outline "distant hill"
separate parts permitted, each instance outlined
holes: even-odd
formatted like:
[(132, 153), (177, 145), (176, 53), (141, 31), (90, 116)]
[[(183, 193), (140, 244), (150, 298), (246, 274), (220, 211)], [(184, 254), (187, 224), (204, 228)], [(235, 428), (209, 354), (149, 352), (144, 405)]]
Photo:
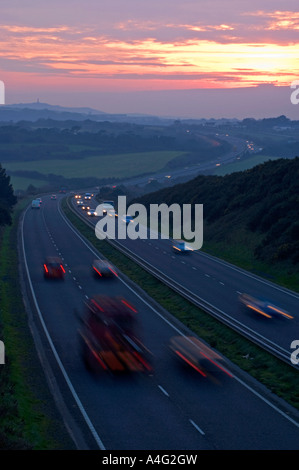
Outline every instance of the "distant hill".
[(108, 113), (88, 107), (66, 107), (58, 105), (53, 105), (37, 101), (30, 103), (20, 103), (0, 106), (0, 123), (10, 122), (31, 121), (35, 122), (44, 119), (51, 119), (57, 121), (64, 121), (68, 120), (79, 121), (84, 121), (88, 119), (96, 121), (127, 122), (146, 124), (157, 124), (173, 122), (173, 120), (165, 119), (154, 116), (143, 114), (113, 114)]
[(18, 109), (43, 110), (48, 110), (58, 112), (68, 112), (84, 114), (108, 114), (102, 111), (87, 107), (66, 107), (58, 105), (53, 105), (46, 103), (38, 101), (30, 103), (18, 103), (4, 106), (11, 109)]
[(32, 103), (23, 103), (0, 106), (0, 122), (5, 122), (36, 121), (40, 119), (67, 120), (82, 121), (90, 118), (95, 119), (98, 117), (102, 119), (106, 113), (89, 108), (70, 108), (57, 105), (52, 105), (45, 103), (36, 102)]
[(299, 260), (299, 157), (292, 159), (279, 159), (258, 165), (251, 169), (222, 176), (199, 176), (188, 182), (145, 195), (131, 202), (144, 203), (147, 207), (152, 203), (165, 203), (169, 205), (173, 203), (186, 204), (203, 204), (204, 210), (204, 241), (221, 243), (232, 248), (237, 244), (236, 249), (247, 250), (250, 242), (255, 258), (273, 265), (281, 263), (289, 263), (296, 271)]

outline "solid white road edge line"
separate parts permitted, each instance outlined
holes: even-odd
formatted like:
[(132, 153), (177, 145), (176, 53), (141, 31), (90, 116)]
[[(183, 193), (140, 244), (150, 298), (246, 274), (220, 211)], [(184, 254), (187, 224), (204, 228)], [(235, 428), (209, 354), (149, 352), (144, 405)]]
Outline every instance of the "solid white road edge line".
[[(294, 420), (272, 403), (232, 373), (233, 378), (234, 378), (242, 385), (277, 412), (297, 427), (299, 427), (299, 423)], [(187, 337), (176, 327), (151, 305), (143, 298), (128, 285), (124, 280), (119, 277), (120, 281), (124, 283), (135, 295), (151, 309), (164, 321), (173, 329), (182, 336)], [(98, 255), (95, 250), (94, 250), (88, 245), (80, 234), (74, 228), (63, 213), (61, 211), (60, 207), (58, 207), (58, 211), (65, 222), (78, 237), (93, 254)]]
[(33, 287), (28, 267), (25, 250), (24, 237), (23, 225), (25, 216), (28, 209), (28, 207), (24, 214), (21, 224), (21, 232), (22, 246), (24, 259), (24, 263), (27, 275), (30, 288), (36, 309), (41, 323), (45, 334), (47, 338), (53, 354), (64, 377), (74, 399), (77, 404), (80, 411), (97, 444), (101, 450), (106, 450), (102, 441), (98, 435), (77, 394), (74, 388), (60, 359), (56, 349), (53, 343), (44, 321), (40, 310), (38, 304)]

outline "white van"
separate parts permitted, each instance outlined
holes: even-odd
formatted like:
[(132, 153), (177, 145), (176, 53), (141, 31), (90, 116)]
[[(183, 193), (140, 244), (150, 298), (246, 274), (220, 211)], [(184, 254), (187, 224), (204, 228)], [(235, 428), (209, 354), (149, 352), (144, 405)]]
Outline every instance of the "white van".
[(32, 201), (31, 208), (34, 209), (40, 209), (40, 201), (39, 199), (35, 199), (33, 200)]

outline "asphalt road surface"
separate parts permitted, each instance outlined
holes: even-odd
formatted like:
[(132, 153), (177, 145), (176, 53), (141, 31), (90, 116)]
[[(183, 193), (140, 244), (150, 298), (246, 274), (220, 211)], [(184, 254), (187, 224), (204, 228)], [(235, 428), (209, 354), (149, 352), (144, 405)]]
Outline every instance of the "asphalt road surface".
[[(154, 268), (163, 279), (173, 280), (176, 284), (190, 293), (197, 298), (202, 300), (209, 306), (216, 309), (220, 317), (225, 318), (227, 323), (235, 327), (239, 327), (252, 338), (257, 338), (262, 346), (266, 345), (272, 352), (277, 351), (288, 363), (292, 352), (291, 345), (293, 341), (299, 339), (299, 295), (294, 292), (212, 256), (199, 250), (186, 254), (176, 253), (172, 248), (172, 241), (167, 239), (153, 239), (150, 230), (148, 230), (146, 239), (133, 240), (128, 237), (124, 239), (116, 239), (117, 245), (123, 247), (134, 257)], [(274, 305), (287, 313), (290, 317), (278, 314), (268, 318), (255, 311), (245, 309), (239, 298), (243, 292), (257, 299), (266, 299)], [(100, 218), (91, 218), (83, 211), (74, 205), (79, 214), (95, 225)], [(94, 199), (90, 205), (96, 208), (97, 203)], [(119, 222), (116, 218), (116, 228)]]
[[(52, 379), (57, 401), (78, 448), (110, 450), (145, 450), (280, 449), (299, 449), (299, 424), (298, 413), (226, 361), (226, 370), (212, 370), (206, 378), (179, 362), (169, 349), (169, 343), (172, 337), (189, 333), (167, 312), (155, 305), (147, 295), (122, 275), (112, 279), (94, 279), (91, 268), (93, 259), (100, 256), (74, 229), (59, 210), (59, 201), (44, 197), (41, 210), (28, 209), (25, 213), (21, 228), (24, 259), (24, 271), (31, 300), (35, 332), (40, 342), (40, 356), (46, 358), (43, 363)], [(86, 370), (80, 353), (78, 333), (79, 322), (77, 314), (84, 311), (84, 300), (96, 294), (122, 295), (138, 310), (140, 334), (144, 343), (152, 353), (154, 372), (150, 376), (142, 375), (117, 377), (104, 373), (95, 376)], [(58, 255), (62, 258), (66, 271), (65, 281), (49, 282), (43, 276), (44, 257)], [(166, 264), (172, 271), (171, 262), (179, 261), (168, 254)], [(223, 288), (223, 304), (230, 301)], [(148, 251), (156, 253), (158, 250), (147, 247)], [(189, 267), (180, 263), (181, 270)], [(208, 292), (214, 289), (205, 287)]]

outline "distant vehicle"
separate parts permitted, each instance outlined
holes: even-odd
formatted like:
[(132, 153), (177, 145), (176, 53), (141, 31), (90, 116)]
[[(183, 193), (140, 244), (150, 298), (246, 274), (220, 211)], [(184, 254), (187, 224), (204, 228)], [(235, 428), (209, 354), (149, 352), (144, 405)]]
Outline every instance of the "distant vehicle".
[(31, 208), (34, 209), (40, 209), (40, 200), (38, 199), (34, 199), (33, 201), (32, 199)]
[(84, 203), (80, 198), (78, 201), (77, 199), (77, 204), (80, 206), (84, 205)]
[(88, 216), (94, 217), (98, 215), (95, 209), (89, 209), (87, 212)]
[(191, 247), (183, 240), (173, 240), (172, 249), (177, 253), (189, 253), (193, 251)]
[(57, 257), (47, 257), (45, 260), (43, 267), (44, 267), (44, 277), (48, 279), (52, 278), (59, 279), (64, 279), (65, 271), (65, 270), (63, 266), (61, 258)]
[(65, 194), (66, 193), (66, 189), (67, 188), (63, 187), (59, 190), (59, 193)]
[(112, 200), (106, 200), (101, 204), (108, 205), (114, 207), (114, 201)]
[(127, 300), (121, 297), (111, 297), (103, 295), (97, 295), (90, 299), (86, 303), (86, 311), (84, 317), (80, 319), (82, 323), (79, 331), (79, 335), (81, 346), (82, 357), (87, 369), (93, 372), (97, 372), (106, 371), (114, 374), (119, 373), (152, 373), (151, 354), (139, 339), (137, 318), (138, 311)]
[(108, 211), (108, 215), (112, 217), (118, 217), (118, 215), (116, 211), (114, 210), (116, 209), (112, 209)]
[(56, 200), (57, 198), (55, 194), (52, 194), (51, 196), (51, 200)]
[(115, 267), (109, 262), (106, 260), (99, 259), (95, 259), (93, 262), (92, 266), (94, 274), (98, 277), (112, 277), (117, 276), (117, 272)]
[(88, 211), (89, 209), (90, 211), (90, 206), (87, 205), (83, 203), (84, 204), (80, 205), (82, 210)]
[(92, 194), (87, 192), (88, 193), (85, 193), (84, 199), (87, 200), (91, 200), (92, 196)]
[(82, 195), (80, 194), (75, 194), (74, 198), (75, 196), (75, 199), (81, 199), (82, 197)]
[(179, 360), (199, 372), (202, 376), (206, 377), (220, 370), (231, 377), (233, 376), (226, 367), (224, 358), (195, 337), (180, 336), (176, 336), (171, 338), (169, 345), (170, 349)]
[(256, 298), (245, 293), (239, 294), (239, 300), (242, 306), (247, 310), (267, 318), (279, 317), (282, 316), (289, 319), (295, 318), (288, 312), (284, 310), (265, 299)]
[(126, 223), (126, 224), (133, 223), (134, 223), (134, 219), (133, 216), (129, 215), (125, 215), (124, 217), (123, 215), (122, 221)]
[(111, 213), (115, 212), (114, 203), (114, 201), (103, 201), (101, 204), (103, 208), (103, 214)]

